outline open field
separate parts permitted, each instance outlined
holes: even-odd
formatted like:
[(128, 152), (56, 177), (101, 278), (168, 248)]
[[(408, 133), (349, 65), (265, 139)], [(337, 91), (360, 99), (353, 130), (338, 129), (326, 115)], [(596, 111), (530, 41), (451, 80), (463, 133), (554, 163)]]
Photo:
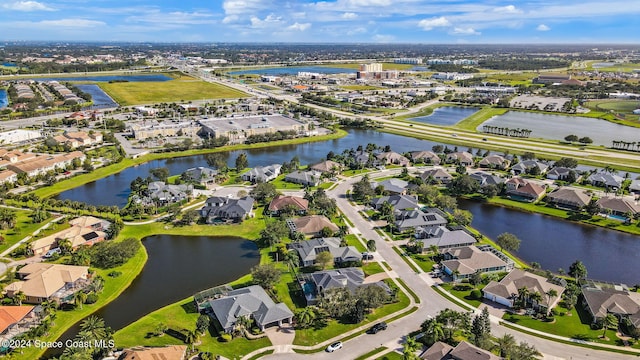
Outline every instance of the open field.
[(632, 113), (632, 111), (640, 107), (640, 101), (636, 100), (595, 100), (587, 102), (586, 107), (593, 108), (602, 111), (607, 111), (612, 110), (617, 112), (628, 113)]
[[(360, 63), (371, 63), (370, 62), (350, 63), (340, 63), (324, 64), (320, 64), (317, 66), (327, 67), (338, 68), (359, 69)], [(416, 65), (408, 64), (400, 64), (390, 63), (384, 62), (386, 63), (382, 63), (383, 67), (383, 70), (408, 70), (414, 67)]]
[(156, 82), (152, 83), (144, 82), (133, 82), (99, 83), (98, 85), (119, 104), (124, 106), (156, 103), (208, 99), (239, 98), (249, 96), (243, 92), (231, 88), (223, 85), (210, 83), (188, 77), (184, 77), (164, 82)]
[(339, 87), (341, 88), (341, 89), (353, 91), (362, 91), (375, 90), (379, 90), (384, 89), (384, 88), (376, 86), (366, 85), (344, 85)]

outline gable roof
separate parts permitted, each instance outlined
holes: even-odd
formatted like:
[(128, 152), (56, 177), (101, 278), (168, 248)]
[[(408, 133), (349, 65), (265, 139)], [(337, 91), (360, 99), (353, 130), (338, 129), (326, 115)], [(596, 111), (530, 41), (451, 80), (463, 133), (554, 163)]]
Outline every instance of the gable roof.
[(314, 262), (319, 253), (327, 251), (331, 253), (333, 257), (339, 261), (352, 260), (357, 260), (361, 259), (361, 254), (354, 246), (348, 246), (344, 247), (340, 246), (341, 240), (342, 239), (333, 237), (331, 238), (317, 238), (288, 244), (288, 248), (296, 250), (303, 262)]
[(410, 153), (412, 160), (415, 161), (422, 159), (428, 160), (424, 162), (429, 162), (435, 164), (439, 164), (441, 161), (440, 157), (435, 153), (431, 151), (415, 151)]
[(423, 180), (427, 180), (430, 176), (431, 177), (435, 179), (453, 179), (453, 176), (447, 172), (440, 168), (435, 168), (437, 169), (432, 169), (424, 171), (420, 176)]
[(620, 187), (624, 179), (617, 175), (604, 171), (600, 171), (600, 172), (592, 174), (587, 178), (590, 182), (594, 183), (600, 183), (610, 187)]
[(285, 176), (284, 180), (292, 182), (302, 182), (308, 184), (315, 184), (320, 182), (322, 173), (314, 170), (306, 171), (297, 170), (290, 173)]
[(330, 221), (327, 217), (320, 215), (310, 215), (297, 218), (294, 218), (287, 220), (289, 226), (291, 231), (297, 231), (301, 232), (305, 234), (310, 234), (319, 233), (323, 228), (327, 227), (333, 232), (337, 232), (339, 229), (339, 227)]
[(512, 166), (512, 170), (516, 170), (520, 172), (525, 172), (529, 169), (533, 168), (534, 167), (538, 167), (541, 173), (543, 173), (547, 170), (549, 166), (546, 164), (536, 160), (524, 160)]
[(497, 185), (502, 183), (506, 180), (498, 176), (482, 171), (479, 171), (474, 173), (470, 174), (470, 177), (475, 180), (479, 183), (481, 187), (491, 185)]
[(632, 315), (640, 313), (640, 305), (638, 295), (632, 297), (630, 293), (626, 291), (617, 290), (610, 288), (602, 288), (590, 287), (588, 288), (583, 288), (582, 291), (586, 303), (594, 317), (599, 318), (605, 317), (608, 313), (612, 313), (622, 315)]
[(579, 189), (570, 187), (560, 187), (546, 196), (549, 200), (563, 204), (569, 204), (578, 207), (584, 206), (588, 204), (592, 197), (583, 190)]
[(430, 360), (441, 360), (445, 358), (453, 349), (453, 347), (443, 342), (438, 341), (426, 350), (420, 357), (421, 359)]
[(371, 204), (376, 208), (384, 203), (390, 203), (394, 210), (418, 209), (418, 200), (414, 196), (397, 194), (396, 195), (384, 196), (379, 197), (371, 199)]
[(401, 193), (405, 191), (409, 184), (408, 182), (400, 179), (395, 178), (391, 178), (382, 181), (374, 185), (374, 188), (378, 186), (382, 186), (383, 187), (385, 191), (387, 191), (395, 193)]
[(602, 197), (596, 202), (600, 207), (604, 209), (608, 209), (620, 213), (626, 213), (630, 212), (634, 214), (640, 212), (640, 207), (631, 200), (627, 198), (613, 197)]
[(224, 197), (212, 197), (208, 198), (204, 206), (200, 211), (201, 216), (209, 218), (213, 218), (217, 217), (225, 219), (242, 218), (248, 214), (250, 214), (253, 208), (254, 200), (251, 196), (246, 196), (246, 197), (235, 199)]
[(507, 265), (505, 262), (489, 251), (483, 251), (474, 246), (467, 246), (454, 249), (448, 249), (446, 252), (450, 254), (454, 259), (442, 261), (442, 264), (452, 271), (458, 271), (460, 275), (470, 275), (481, 269), (503, 267)]
[(558, 299), (565, 289), (563, 287), (552, 283), (546, 278), (520, 269), (514, 269), (499, 282), (492, 281), (482, 290), (486, 293), (490, 293), (505, 298), (509, 298), (518, 293), (518, 289), (525, 287), (529, 290), (530, 293), (538, 293), (544, 297), (547, 292), (552, 289), (556, 291), (557, 293), (556, 299)]
[(288, 206), (293, 206), (300, 210), (308, 210), (309, 201), (301, 197), (293, 196), (289, 196), (278, 194), (270, 203), (268, 209), (270, 211), (278, 211)]
[(449, 248), (458, 247), (462, 245), (466, 245), (475, 243), (476, 239), (463, 230), (454, 230), (452, 231), (441, 225), (436, 232), (430, 238), (422, 239), (423, 244), (423, 248), (427, 249), (428, 248), (434, 244), (440, 248)]
[(339, 163), (331, 160), (326, 160), (319, 163), (312, 165), (309, 167), (310, 169), (322, 172), (327, 172), (340, 171), (342, 168), (342, 164)]
[(428, 226), (444, 225), (448, 222), (446, 219), (436, 212), (424, 212), (421, 210), (407, 210), (405, 211), (401, 211), (395, 215), (397, 218), (395, 224), (398, 228), (404, 229), (413, 227)]
[(0, 333), (2, 333), (10, 326), (20, 321), (31, 312), (34, 308), (34, 306), (0, 306)]

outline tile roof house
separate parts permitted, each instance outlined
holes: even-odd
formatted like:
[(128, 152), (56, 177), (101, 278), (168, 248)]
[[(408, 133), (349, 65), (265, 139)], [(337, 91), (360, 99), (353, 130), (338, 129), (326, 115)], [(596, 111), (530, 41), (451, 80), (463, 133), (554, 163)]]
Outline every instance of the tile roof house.
[(506, 181), (507, 189), (506, 193), (510, 198), (514, 198), (514, 196), (516, 200), (524, 200), (530, 202), (534, 202), (540, 200), (546, 193), (546, 189), (537, 184), (517, 177), (514, 177)]
[(321, 182), (322, 173), (314, 170), (306, 171), (302, 171), (298, 170), (285, 175), (284, 181), (293, 183), (298, 184), (309, 187), (318, 186)]
[(118, 360), (185, 360), (187, 357), (187, 345), (170, 345), (172, 346), (158, 347), (147, 347), (127, 349), (123, 350), (122, 354), (118, 358)]
[(428, 181), (432, 179), (442, 184), (448, 184), (453, 180), (453, 176), (446, 171), (440, 168), (435, 168), (437, 169), (432, 169), (424, 171), (420, 176), (424, 182)]
[(502, 156), (498, 155), (489, 155), (478, 162), (478, 165), (481, 167), (496, 169), (500, 169), (504, 170), (510, 165), (510, 161)]
[(189, 182), (194, 182), (208, 187), (215, 184), (215, 179), (218, 174), (217, 170), (205, 167), (194, 167), (186, 170), (182, 175), (182, 180)]
[(35, 323), (37, 320), (37, 316), (34, 311), (35, 306), (0, 306), (0, 334), (4, 334), (11, 333), (13, 329), (20, 327), (21, 324), (28, 323)]
[(371, 201), (371, 205), (375, 210), (379, 211), (384, 203), (389, 203), (393, 207), (394, 211), (398, 211), (412, 209), (419, 209), (418, 200), (414, 196), (406, 195), (391, 195), (389, 196), (384, 196), (373, 198)]
[(409, 165), (410, 161), (404, 156), (395, 152), (391, 151), (389, 152), (384, 152), (376, 155), (377, 160), (382, 163), (387, 164), (391, 164), (396, 165), (405, 166)]
[(605, 171), (602, 171), (597, 173), (591, 174), (587, 179), (593, 186), (604, 187), (610, 188), (615, 190), (620, 188), (624, 180), (623, 178), (619, 176)]
[(544, 174), (548, 170), (549, 166), (546, 164), (536, 160), (524, 160), (512, 166), (511, 170), (514, 174), (519, 175), (525, 174), (533, 168), (537, 167), (539, 171), (539, 174)]
[(628, 318), (636, 328), (640, 328), (640, 293), (626, 291), (621, 289), (609, 288), (594, 286), (584, 286), (582, 290), (583, 299), (582, 303), (584, 307), (591, 315), (594, 323), (603, 318), (609, 313), (622, 317)]
[(388, 286), (382, 282), (366, 284), (364, 283), (365, 275), (361, 268), (349, 267), (351, 268), (342, 268), (315, 272), (308, 274), (301, 275), (299, 281), (305, 297), (307, 306), (317, 304), (325, 291), (336, 288), (346, 288), (353, 294), (360, 286), (380, 286), (388, 290)]
[(335, 224), (330, 221), (327, 217), (320, 215), (310, 215), (297, 218), (292, 218), (287, 220), (287, 224), (291, 232), (300, 232), (308, 236), (319, 236), (324, 228), (328, 228), (334, 233), (338, 231), (339, 227)]
[(16, 274), (19, 280), (10, 284), (5, 287), (5, 291), (8, 297), (12, 297), (17, 293), (21, 291), (25, 296), (24, 302), (29, 303), (40, 303), (44, 301), (54, 301), (59, 303), (72, 301), (73, 294), (88, 285), (88, 266), (77, 266), (43, 263), (31, 263), (18, 270)]
[(353, 246), (340, 247), (341, 239), (333, 237), (335, 238), (317, 238), (299, 242), (294, 242), (287, 245), (288, 248), (297, 251), (300, 257), (302, 266), (314, 266), (317, 255), (322, 252), (330, 252), (334, 258), (334, 263), (340, 263), (352, 261), (360, 261), (362, 257), (361, 253)]
[(384, 190), (392, 194), (406, 194), (409, 183), (403, 180), (395, 178), (391, 178), (382, 181), (378, 183), (372, 181), (372, 186), (374, 189), (379, 186), (383, 186)]
[(424, 352), (420, 356), (421, 359), (428, 360), (503, 360), (504, 358), (498, 356), (488, 351), (475, 346), (465, 341), (461, 341), (455, 348), (443, 342), (436, 342)]
[(319, 163), (310, 166), (309, 169), (318, 171), (324, 173), (338, 173), (342, 170), (343, 166), (343, 165), (337, 162), (330, 160), (326, 160)]
[(441, 249), (449, 249), (474, 245), (476, 243), (476, 239), (463, 230), (450, 230), (443, 226), (439, 226), (429, 237), (422, 238), (423, 248), (423, 252), (429, 251), (430, 247), (434, 245)]
[(224, 331), (228, 333), (232, 332), (239, 317), (247, 316), (254, 319), (259, 328), (263, 330), (267, 327), (276, 325), (281, 326), (283, 322), (291, 323), (293, 314), (289, 308), (283, 303), (276, 304), (269, 296), (262, 287), (255, 285), (230, 291), (219, 298), (209, 301), (212, 317), (219, 322)]
[(561, 208), (567, 208), (571, 209), (576, 210), (580, 209), (590, 203), (591, 195), (587, 194), (585, 190), (569, 187), (561, 187), (552, 192), (548, 194), (546, 200), (548, 203), (552, 203)]
[(447, 220), (441, 215), (438, 212), (432, 211), (425, 212), (421, 210), (404, 210), (396, 213), (396, 219), (394, 225), (397, 230), (401, 232), (410, 230), (414, 230), (417, 236), (420, 234), (425, 237), (429, 232), (429, 230), (434, 230), (439, 227), (447, 224)]
[(288, 207), (292, 207), (295, 208), (298, 214), (304, 214), (308, 210), (309, 202), (308, 200), (301, 197), (295, 196), (289, 196), (278, 194), (273, 199), (270, 203), (267, 210), (273, 215), (279, 215), (280, 211)]
[(449, 163), (458, 163), (465, 166), (469, 166), (473, 165), (474, 161), (473, 160), (473, 155), (470, 153), (465, 151), (463, 152), (453, 152), (446, 155), (446, 162)]
[(75, 249), (82, 245), (90, 246), (107, 238), (106, 230), (110, 227), (110, 222), (90, 216), (82, 216), (70, 221), (71, 227), (45, 237), (32, 241), (29, 245), (35, 256), (43, 255), (53, 248), (57, 248), (62, 240), (69, 240), (73, 249)]
[(410, 153), (412, 161), (421, 163), (437, 165), (441, 163), (441, 160), (439, 156), (435, 153), (431, 151), (415, 151)]
[(272, 165), (261, 167), (257, 167), (253, 168), (246, 172), (241, 175), (241, 179), (244, 181), (248, 181), (252, 183), (267, 182), (272, 180), (279, 176), (281, 171), (282, 165), (278, 164), (272, 164)]
[(484, 273), (487, 272), (508, 271), (512, 269), (513, 264), (509, 264), (494, 254), (490, 251), (484, 251), (475, 246), (469, 246), (446, 250), (443, 255), (445, 259), (442, 263), (445, 273), (451, 276), (456, 281), (468, 278), (476, 272)]
[(610, 211), (612, 215), (622, 216), (626, 216), (630, 214), (634, 215), (640, 212), (640, 207), (632, 200), (628, 198), (624, 197), (603, 197), (597, 200), (597, 204), (601, 209)]
[(238, 222), (252, 215), (254, 200), (250, 195), (242, 198), (236, 199), (228, 197), (211, 197), (207, 199), (204, 207), (200, 209), (200, 215), (205, 218), (205, 222), (209, 224), (215, 223), (221, 221), (233, 221)]
[[(514, 306), (514, 302), (518, 295), (518, 290), (522, 288), (526, 288), (530, 294), (538, 293), (543, 296), (540, 305), (548, 309), (553, 308), (561, 298), (561, 296), (565, 289), (561, 286), (550, 282), (547, 278), (519, 269), (514, 269), (499, 282), (491, 281), (483, 290), (484, 298), (511, 308)], [(557, 295), (551, 298), (546, 295), (551, 290), (555, 290)]]

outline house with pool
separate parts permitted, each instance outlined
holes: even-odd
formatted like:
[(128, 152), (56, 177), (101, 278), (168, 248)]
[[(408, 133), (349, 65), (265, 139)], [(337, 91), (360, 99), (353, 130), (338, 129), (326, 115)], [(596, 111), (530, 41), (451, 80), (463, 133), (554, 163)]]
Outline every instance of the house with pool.
[[(529, 294), (539, 293), (543, 298), (539, 303), (532, 300), (527, 302), (534, 308), (542, 307), (548, 309), (554, 308), (560, 300), (565, 288), (561, 285), (541, 276), (519, 269), (513, 269), (510, 273), (503, 278), (500, 282), (492, 281), (483, 289), (483, 297), (489, 300), (513, 309), (515, 300), (518, 298), (520, 289), (525, 288)], [(547, 294), (553, 294), (552, 290), (554, 290), (556, 295), (550, 296)]]

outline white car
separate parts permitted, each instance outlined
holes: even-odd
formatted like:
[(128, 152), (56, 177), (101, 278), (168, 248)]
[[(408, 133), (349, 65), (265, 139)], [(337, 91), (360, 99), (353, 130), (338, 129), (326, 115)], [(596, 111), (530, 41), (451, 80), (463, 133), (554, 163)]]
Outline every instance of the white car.
[(328, 352), (333, 352), (342, 348), (343, 347), (343, 343), (338, 341), (338, 342), (333, 343), (328, 346), (326, 350)]

